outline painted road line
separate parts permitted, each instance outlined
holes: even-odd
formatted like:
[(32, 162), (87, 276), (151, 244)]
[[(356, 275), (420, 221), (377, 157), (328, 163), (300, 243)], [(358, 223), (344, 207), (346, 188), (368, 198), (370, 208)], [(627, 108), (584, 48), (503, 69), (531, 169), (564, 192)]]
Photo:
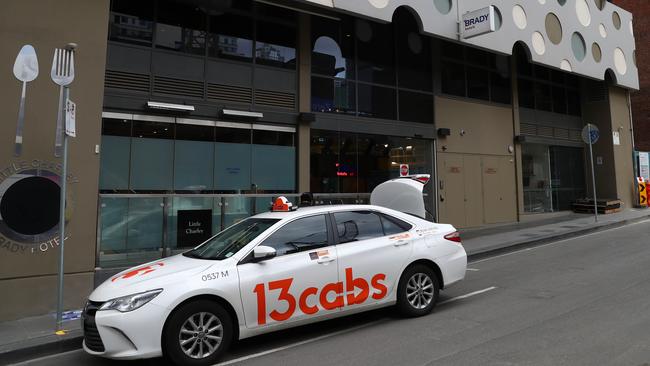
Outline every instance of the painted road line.
[(279, 347), (250, 355), (237, 358), (213, 365), (214, 366), (224, 366), (229, 365), (264, 356), (274, 353), (297, 347), (303, 345), (315, 342), (343, 334), (348, 333), (380, 323), (386, 320), (382, 319), (358, 326), (331, 333), (317, 337), (313, 338), (290, 344), (285, 346)]
[(490, 291), (495, 289), (498, 287), (493, 286), (491, 287), (476, 291), (463, 295), (448, 299), (439, 303), (438, 305), (442, 305), (453, 302), (459, 300), (464, 299)]
[(481, 270), (474, 268), (473, 268), (466, 268), (466, 271), (472, 271), (476, 272)]
[(520, 253), (543, 248), (560, 244), (570, 241), (587, 237), (594, 235), (605, 233), (610, 231), (619, 230), (631, 226), (650, 222), (650, 219), (641, 221), (625, 225), (622, 226), (594, 232), (570, 238), (564, 239), (557, 241), (545, 244), (535, 246), (511, 252), (478, 260), (469, 262), (472, 264), (475, 264), (504, 257)]

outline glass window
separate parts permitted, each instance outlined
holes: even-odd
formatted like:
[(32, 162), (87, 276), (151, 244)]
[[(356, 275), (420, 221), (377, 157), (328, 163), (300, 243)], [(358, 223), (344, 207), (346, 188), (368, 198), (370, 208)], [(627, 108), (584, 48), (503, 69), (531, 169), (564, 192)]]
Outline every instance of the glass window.
[(172, 124), (153, 122), (133, 121), (133, 137), (131, 147), (130, 182), (130, 188), (134, 190), (143, 191), (167, 191), (172, 190), (173, 164), (174, 152), (173, 129), (174, 125)]
[(579, 92), (574, 90), (567, 90), (567, 97), (568, 113), (571, 115), (580, 116), (581, 114), (581, 100)]
[(401, 220), (391, 216), (384, 214), (378, 214), (380, 215), (385, 235), (392, 235), (407, 231), (411, 229), (413, 226)]
[(391, 24), (380, 24), (359, 19), (356, 22), (356, 29), (358, 60), (358, 80), (373, 83), (391, 85), (395, 85), (394, 49), (393, 30)]
[(420, 93), (411, 92), (400, 90), (399, 93), (399, 118), (403, 121), (408, 121), (433, 124), (434, 117), (433, 114), (433, 95)]
[(418, 25), (410, 12), (400, 9), (396, 14), (393, 22), (397, 30), (398, 79), (399, 87), (429, 91), (432, 91), (432, 66), (433, 62), (431, 56), (431, 39), (420, 34)]
[(518, 81), (518, 88), (519, 106), (522, 107), (533, 109), (535, 108), (534, 85), (533, 81), (525, 80), (520, 78)]
[(342, 79), (333, 79), (317, 77), (312, 77), (311, 93), (312, 112), (356, 114), (356, 104), (355, 100), (356, 96), (355, 83)]
[(215, 141), (220, 142), (232, 143), (247, 144), (251, 144), (251, 130), (247, 129), (237, 128), (227, 128), (217, 127), (215, 135)]
[(267, 230), (280, 220), (274, 219), (266, 219), (248, 218), (224, 230), (200, 246), (183, 254), (188, 257), (193, 258), (221, 260), (228, 258), (235, 254), (249, 243)]
[(325, 214), (298, 219), (288, 223), (269, 236), (269, 237), (260, 244), (275, 248), (278, 256), (295, 253), (307, 250), (328, 246), (328, 238)]
[(291, 192), (295, 190), (296, 168), (296, 157), (295, 148), (290, 146), (266, 145), (252, 144), (252, 183), (256, 192)]
[(448, 58), (460, 61), (464, 60), (463, 46), (459, 44), (445, 41), (441, 41), (441, 50), (443, 58)]
[(333, 21), (325, 19), (321, 17), (312, 17), (312, 73), (316, 74), (341, 78), (354, 78), (354, 41), (350, 23), (344, 20), (340, 21)]
[(130, 137), (115, 136), (107, 135), (102, 135), (101, 139), (100, 180), (99, 187), (100, 191), (111, 190), (127, 190), (129, 187), (129, 169), (130, 147), (131, 141)]
[(209, 18), (209, 33), (208, 56), (215, 57), (246, 61), (251, 61), (253, 52), (253, 19), (250, 17), (234, 14), (222, 12), (216, 12), (211, 14)]
[(358, 84), (358, 102), (359, 116), (389, 119), (396, 119), (396, 93), (394, 89)]
[(109, 39), (115, 41), (150, 46), (152, 42), (153, 28), (154, 5), (153, 0), (141, 0), (137, 1), (127, 0), (112, 0), (111, 5)]
[(466, 96), (466, 83), (464, 65), (452, 62), (444, 61), (442, 62), (441, 79), (441, 87), (444, 94), (459, 96)]
[(198, 0), (183, 1), (175, 0), (159, 0), (156, 30), (156, 47), (158, 48), (204, 55), (205, 51), (206, 35), (206, 15), (200, 1)]
[(542, 83), (536, 82), (534, 87), (535, 97), (535, 108), (539, 110), (552, 111), (552, 107), (551, 88), (549, 85)]
[(502, 77), (499, 73), (493, 72), (490, 75), (490, 79), (491, 101), (498, 103), (511, 104), (511, 79), (508, 77)]
[(311, 143), (310, 148), (311, 152), (310, 165), (310, 188), (312, 192), (332, 193), (336, 193), (340, 192), (338, 171), (339, 159), (339, 141), (340, 137), (338, 132), (330, 131), (312, 130), (311, 135)]
[(467, 81), (468, 85), (467, 89), (469, 98), (472, 98), (484, 100), (489, 100), (489, 76), (490, 72), (486, 70), (472, 67), (467, 67)]
[(266, 65), (291, 69), (295, 69), (296, 65), (296, 43), (297, 39), (296, 28), (280, 24), (263, 21), (257, 21), (257, 34), (255, 56), (256, 54), (256, 63)]
[(356, 241), (367, 240), (384, 236), (382, 224), (378, 215), (372, 212), (366, 211), (355, 211), (351, 212), (337, 212), (333, 214), (334, 216), (340, 244)]
[(250, 143), (227, 143), (215, 142), (214, 173), (214, 180), (215, 190), (221, 193), (243, 193), (240, 191), (247, 191), (251, 189), (251, 175), (252, 153)]
[(130, 137), (131, 133), (132, 121), (124, 119), (113, 119), (103, 118), (102, 121), (102, 135), (123, 136)]
[(566, 104), (567, 100), (565, 90), (563, 87), (552, 86), (553, 112), (558, 113), (567, 114), (567, 106)]
[(214, 127), (180, 124), (176, 124), (176, 136), (174, 162), (174, 189), (177, 191), (188, 191), (199, 192), (212, 190), (213, 186), (214, 132)]
[(285, 132), (262, 130), (253, 130), (253, 144), (266, 145), (290, 146), (294, 146), (294, 134), (290, 132)]

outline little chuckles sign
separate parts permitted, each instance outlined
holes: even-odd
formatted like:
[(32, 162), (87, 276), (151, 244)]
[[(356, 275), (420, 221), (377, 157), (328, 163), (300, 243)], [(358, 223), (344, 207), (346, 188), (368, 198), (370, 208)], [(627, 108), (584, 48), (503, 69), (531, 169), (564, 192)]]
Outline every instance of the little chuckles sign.
[(212, 210), (178, 210), (177, 243), (177, 247), (193, 247), (203, 242), (212, 236)]

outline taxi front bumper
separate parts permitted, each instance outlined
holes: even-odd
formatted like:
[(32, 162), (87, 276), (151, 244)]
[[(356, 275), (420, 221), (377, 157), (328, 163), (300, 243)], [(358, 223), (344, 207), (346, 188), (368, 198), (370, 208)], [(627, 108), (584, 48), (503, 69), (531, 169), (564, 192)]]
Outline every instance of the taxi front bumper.
[(151, 302), (133, 311), (124, 313), (114, 310), (97, 311), (102, 303), (90, 301), (87, 306), (82, 319), (82, 326), (84, 333), (83, 349), (89, 354), (114, 359), (133, 359), (157, 357), (162, 355), (161, 338), (164, 322), (169, 313), (168, 309)]

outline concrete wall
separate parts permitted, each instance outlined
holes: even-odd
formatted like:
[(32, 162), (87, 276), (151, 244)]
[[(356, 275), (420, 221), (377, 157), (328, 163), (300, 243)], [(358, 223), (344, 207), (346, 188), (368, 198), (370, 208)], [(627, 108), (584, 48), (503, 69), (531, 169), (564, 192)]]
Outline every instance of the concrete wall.
[[(92, 289), (92, 278), (95, 265), (97, 194), (99, 163), (99, 155), (95, 153), (95, 146), (100, 143), (103, 79), (105, 67), (109, 0), (5, 0), (0, 15), (0, 107), (4, 117), (0, 127), (0, 170), (9, 174), (0, 175), (0, 183), (16, 171), (39, 166), (60, 174), (60, 159), (54, 157), (54, 141), (59, 90), (49, 77), (54, 48), (73, 42), (78, 44), (75, 63), (76, 77), (71, 87), (71, 99), (77, 103), (77, 138), (70, 140), (69, 149), (70, 154), (68, 183), (70, 192), (67, 217), (70, 221), (67, 230), (69, 238), (66, 242), (66, 308), (81, 308), (84, 299)], [(56, 282), (58, 251), (57, 242), (47, 239), (41, 243), (22, 243), (0, 235), (0, 291), (11, 296), (5, 296), (0, 311), (0, 320), (4, 320), (43, 313), (55, 310), (57, 289)], [(33, 44), (38, 55), (40, 74), (27, 88), (26, 112), (23, 154), (19, 157), (13, 156), (21, 83), (13, 77), (12, 68), (16, 55), (23, 44)]]

